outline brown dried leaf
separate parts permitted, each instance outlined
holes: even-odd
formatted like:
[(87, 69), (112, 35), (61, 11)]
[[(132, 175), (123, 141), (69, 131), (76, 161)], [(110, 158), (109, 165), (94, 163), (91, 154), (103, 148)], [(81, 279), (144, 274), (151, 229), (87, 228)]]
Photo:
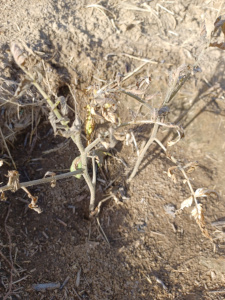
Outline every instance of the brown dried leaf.
[(216, 191), (207, 189), (208, 188), (200, 188), (196, 190), (195, 193), (195, 197), (206, 197), (212, 195), (217, 195), (215, 196), (219, 197), (218, 193)]
[(196, 222), (199, 226), (201, 231), (202, 231), (203, 235), (211, 240), (212, 240), (212, 239), (209, 234), (207, 228), (206, 230), (206, 226), (203, 212), (202, 205), (203, 204), (197, 204), (197, 206), (193, 209), (191, 213), (194, 218), (195, 218)]
[(7, 199), (7, 197), (6, 197), (4, 192), (1, 192), (0, 199), (2, 201), (6, 201)]
[(185, 172), (189, 174), (193, 172), (194, 170), (195, 172), (195, 169), (199, 166), (198, 162), (191, 162), (191, 163), (185, 166), (184, 168), (188, 168), (186, 167), (190, 168)]
[(26, 187), (21, 187), (27, 194), (30, 199), (31, 199), (31, 203), (28, 206), (29, 208), (34, 210), (38, 213), (40, 214), (42, 212), (41, 208), (38, 208), (40, 207), (36, 204), (38, 200), (38, 197), (36, 197), (32, 196), (32, 195)]
[(174, 166), (169, 168), (167, 173), (168, 177), (169, 177), (173, 180), (172, 181), (176, 183), (177, 181), (175, 175), (173, 171), (178, 168), (176, 167), (178, 166)]
[(212, 47), (216, 47), (222, 50), (225, 50), (225, 43), (223, 43), (225, 42), (221, 43), (213, 42), (215, 43), (210, 43), (210, 45), (208, 46)]
[[(225, 50), (225, 44), (224, 40), (225, 32), (225, 16), (223, 15), (217, 18), (214, 24), (214, 29), (211, 33), (212, 40), (213, 39), (218, 39), (215, 41), (211, 42), (209, 46), (212, 47), (216, 47), (222, 50)], [(221, 30), (223, 34), (223, 36), (222, 41), (218, 41)]]
[(167, 146), (171, 147), (172, 146), (179, 142), (184, 136), (184, 131), (182, 127), (179, 127), (179, 131), (178, 129), (177, 132), (178, 135), (175, 139), (168, 142), (167, 141)]
[(35, 197), (31, 196), (31, 198), (28, 194), (29, 198), (30, 198), (32, 199), (30, 204), (28, 206), (29, 208), (35, 210), (38, 214), (42, 213), (42, 211), (40, 207), (36, 204), (38, 200), (38, 197)]
[(10, 189), (14, 192), (18, 190), (19, 188), (19, 175), (18, 171), (14, 170), (10, 171), (8, 171), (8, 175), (5, 176), (9, 178), (7, 185), (9, 186), (12, 186), (12, 189)]
[(114, 124), (116, 123), (118, 118), (117, 117), (116, 113), (112, 111), (109, 109), (103, 109), (102, 111), (102, 115), (105, 119), (106, 120)]

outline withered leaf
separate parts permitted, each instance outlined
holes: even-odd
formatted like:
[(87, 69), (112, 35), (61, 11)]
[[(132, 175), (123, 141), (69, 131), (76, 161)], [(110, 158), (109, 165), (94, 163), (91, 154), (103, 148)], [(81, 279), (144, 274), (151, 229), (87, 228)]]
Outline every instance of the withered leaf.
[(190, 196), (190, 197), (184, 200), (181, 204), (180, 209), (182, 210), (186, 207), (190, 207), (192, 205), (193, 201), (193, 196)]
[[(224, 40), (225, 32), (225, 16), (223, 15), (217, 18), (214, 24), (214, 28), (212, 32), (211, 33), (211, 37), (212, 41), (211, 41), (209, 46), (212, 47), (216, 47), (222, 50), (225, 50), (225, 44)], [(223, 38), (219, 40), (219, 37), (221, 31), (223, 34)]]
[(192, 210), (191, 215), (195, 218), (196, 222), (199, 226), (201, 231), (205, 237), (209, 238), (211, 241), (212, 239), (209, 234), (207, 228), (206, 230), (206, 226), (203, 212), (202, 205), (203, 204), (198, 203), (196, 207)]
[(195, 193), (195, 197), (206, 197), (212, 195), (217, 195), (215, 196), (219, 197), (218, 193), (216, 191), (207, 189), (208, 188), (200, 188), (196, 190)]
[(54, 176), (56, 176), (56, 173), (55, 172), (47, 171), (44, 176), (44, 178), (48, 176), (54, 177), (53, 178), (51, 182), (51, 186), (52, 188), (56, 186), (56, 179), (55, 181)]
[(173, 171), (178, 168), (176, 167), (178, 166), (174, 166), (169, 168), (167, 173), (168, 177), (170, 177), (173, 181), (174, 182), (176, 183), (177, 181), (175, 175)]
[(170, 147), (174, 145), (180, 141), (184, 136), (184, 131), (182, 127), (179, 127), (179, 131), (178, 129), (177, 132), (178, 135), (175, 139), (168, 142), (167, 145)]
[(11, 45), (10, 49), (12, 54), (15, 61), (19, 66), (23, 65), (26, 59), (26, 57), (23, 52), (17, 44), (13, 42)]
[(66, 98), (62, 96), (61, 96), (56, 99), (60, 102), (61, 108), (61, 112), (63, 116), (66, 116), (68, 113), (68, 108), (66, 100)]

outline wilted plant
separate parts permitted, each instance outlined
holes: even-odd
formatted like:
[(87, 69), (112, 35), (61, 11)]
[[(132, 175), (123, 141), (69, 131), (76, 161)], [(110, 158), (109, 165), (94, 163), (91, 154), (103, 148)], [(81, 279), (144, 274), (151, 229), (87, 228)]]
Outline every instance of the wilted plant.
[[(86, 107), (86, 119), (84, 129), (87, 141), (86, 147), (81, 140), (82, 126), (81, 120), (77, 110), (76, 110), (72, 125), (70, 126), (70, 119), (67, 117), (68, 109), (65, 97), (58, 97), (57, 92), (51, 84), (51, 79), (46, 72), (46, 63), (31, 51), (31, 55), (27, 55), (17, 43), (12, 43), (11, 47), (11, 51), (15, 61), (20, 68), (24, 71), (25, 76), (21, 83), (19, 93), (24, 92), (27, 86), (34, 85), (45, 100), (48, 105), (49, 111), (49, 120), (52, 125), (55, 134), (59, 134), (66, 138), (71, 138), (76, 145), (80, 153), (79, 157), (75, 157), (71, 165), (70, 172), (65, 176), (74, 176), (79, 179), (82, 174), (89, 188), (90, 194), (90, 199), (89, 212), (90, 216), (95, 215), (95, 208), (99, 211), (100, 205), (96, 206), (95, 200), (96, 178), (96, 160), (100, 167), (105, 155), (109, 154), (108, 150), (114, 148), (119, 140), (126, 140), (128, 136), (124, 131), (121, 135), (121, 129), (136, 125), (145, 124), (153, 125), (149, 139), (140, 151), (134, 167), (127, 180), (129, 184), (137, 173), (142, 162), (149, 148), (153, 143), (157, 143), (163, 150), (166, 154), (166, 157), (176, 165), (168, 169), (168, 175), (172, 180), (176, 181), (175, 171), (179, 170), (182, 174), (189, 188), (191, 196), (182, 202), (180, 210), (182, 210), (186, 207), (194, 206), (191, 213), (198, 224), (202, 232), (206, 237), (211, 238), (205, 226), (202, 204), (198, 202), (197, 198), (216, 194), (216, 192), (201, 188), (194, 191), (187, 174), (194, 170), (198, 165), (194, 162), (183, 167), (177, 159), (169, 155), (167, 149), (160, 141), (157, 137), (159, 127), (165, 127), (173, 129), (177, 132), (177, 137), (167, 143), (167, 147), (173, 146), (184, 137), (184, 131), (181, 125), (165, 122), (165, 117), (169, 111), (169, 105), (177, 93), (185, 83), (194, 74), (200, 70), (199, 65), (199, 61), (204, 50), (209, 46), (225, 49), (224, 45), (219, 43), (208, 41), (206, 39), (205, 27), (203, 25), (203, 31), (202, 35), (205, 40), (205, 47), (199, 55), (194, 66), (181, 65), (172, 75), (172, 83), (163, 102), (158, 108), (154, 108), (149, 105), (144, 96), (146, 89), (143, 87), (148, 85), (150, 81), (149, 78), (141, 79), (136, 85), (136, 89), (130, 89), (124, 86), (125, 81), (133, 75), (135, 71), (130, 75), (123, 77), (117, 76), (116, 80), (97, 90), (93, 87), (91, 100)], [(149, 113), (148, 118), (144, 119), (126, 120), (122, 123), (118, 110), (116, 98), (118, 94), (124, 94), (131, 97), (145, 106)], [(5, 190), (10, 189), (15, 192), (18, 188), (23, 188), (32, 200), (30, 207), (40, 213), (40, 209), (36, 206), (37, 198), (33, 197), (19, 181), (17, 172), (12, 170), (9, 176), (9, 182), (7, 186), (0, 189), (3, 194)], [(93, 140), (97, 120), (107, 123), (106, 128)], [(222, 28), (223, 33), (224, 21), (218, 18), (215, 24), (215, 28), (212, 35)], [(92, 180), (88, 168), (88, 160), (90, 157), (92, 164)], [(52, 183), (61, 178), (49, 172)], [(76, 98), (75, 91), (69, 86), (70, 92), (74, 99), (76, 109)], [(135, 137), (132, 131), (132, 138), (137, 148)], [(57, 77), (53, 71), (53, 79)], [(110, 194), (115, 199), (116, 195)], [(6, 195), (2, 194), (2, 200)], [(96, 147), (100, 144), (102, 148)]]

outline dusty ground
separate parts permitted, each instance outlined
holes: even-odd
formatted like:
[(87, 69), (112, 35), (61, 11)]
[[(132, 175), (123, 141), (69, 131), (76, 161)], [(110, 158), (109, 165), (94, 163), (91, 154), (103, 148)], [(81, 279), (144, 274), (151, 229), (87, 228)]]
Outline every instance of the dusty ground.
[[(202, 200), (207, 227), (214, 243), (202, 235), (199, 227), (187, 211), (176, 216), (166, 213), (165, 209), (169, 203), (178, 209), (183, 200), (189, 196), (188, 188), (180, 178), (176, 184), (167, 177), (167, 170), (172, 165), (158, 147), (152, 147), (141, 166), (140, 171), (128, 187), (124, 179), (136, 161), (136, 151), (133, 147), (120, 143), (114, 155), (125, 160), (128, 165), (125, 169), (114, 157), (107, 158), (108, 176), (111, 180), (115, 179), (114, 186), (126, 186), (128, 198), (118, 205), (112, 199), (104, 205), (99, 220), (110, 244), (103, 238), (96, 220), (91, 221), (86, 218), (89, 196), (85, 181), (72, 178), (59, 181), (54, 189), (47, 184), (30, 188), (31, 192), (39, 197), (39, 203), (44, 212), (40, 215), (27, 208), (25, 192), (7, 193), (8, 200), (0, 203), (0, 250), (8, 260), (11, 246), (12, 259), (18, 274), (13, 274), (11, 299), (190, 299), (224, 299), (225, 291), (224, 285), (225, 267), (224, 249), (225, 243), (223, 228), (212, 226), (212, 222), (225, 219), (224, 202), (224, 146), (224, 91), (225, 87), (224, 76), (225, 61), (222, 49), (210, 48), (201, 57), (200, 64), (202, 72), (195, 75), (178, 94), (172, 103), (168, 120), (181, 123), (185, 130), (185, 138), (169, 151), (183, 163), (197, 160), (200, 167), (190, 176), (194, 188), (206, 187), (217, 191), (220, 196)], [(14, 94), (22, 74), (14, 62), (8, 46), (13, 41), (25, 41), (29, 47), (52, 65), (65, 80), (58, 92), (65, 96), (69, 93), (65, 83), (76, 84), (81, 109), (88, 103), (88, 97), (84, 90), (91, 85), (98, 88), (114, 79), (118, 72), (124, 75), (145, 63), (139, 59), (147, 58), (153, 61), (146, 64), (127, 84), (133, 85), (142, 76), (151, 76), (150, 95), (157, 93), (152, 100), (153, 105), (159, 106), (167, 90), (169, 71), (183, 63), (192, 64), (202, 47), (201, 36), (203, 19), (208, 25), (213, 24), (218, 14), (224, 13), (223, 1), (128, 1), (102, 1), (97, 3), (109, 10), (87, 7), (95, 1), (46, 0), (16, 1), (1, 0), (0, 31), (1, 128), (7, 139), (10, 150), (19, 172), (21, 181), (32, 180), (43, 177), (47, 171), (62, 172), (68, 170), (72, 161), (77, 155), (77, 150), (72, 142), (65, 144), (65, 138), (54, 136), (47, 119), (38, 108), (33, 110), (38, 129), (32, 143), (28, 142), (31, 130), (31, 109), (26, 107), (21, 108), (19, 113), (13, 104), (7, 104), (6, 100)], [(10, 276), (10, 267), (1, 256), (0, 273), (0, 296), (3, 300), (9, 288)], [(33, 290), (33, 284), (49, 282), (60, 283), (61, 288), (39, 292)], [(145, 126), (134, 131), (139, 144), (149, 136)], [(132, 99), (121, 96), (120, 100), (124, 108), (135, 109)], [(6, 183), (5, 173), (14, 167), (3, 164), (0, 175), (0, 182)], [(40, 97), (32, 88), (22, 100), (30, 102), (29, 97)], [(159, 137), (163, 142), (168, 137), (168, 131), (162, 130)], [(6, 158), (7, 152), (2, 143), (1, 156)], [(63, 281), (69, 279), (63, 288)]]

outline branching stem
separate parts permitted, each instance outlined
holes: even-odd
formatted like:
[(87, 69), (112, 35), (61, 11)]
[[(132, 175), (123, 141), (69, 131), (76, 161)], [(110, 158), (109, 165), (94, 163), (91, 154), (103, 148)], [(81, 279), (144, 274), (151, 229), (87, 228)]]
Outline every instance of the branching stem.
[(151, 133), (151, 135), (148, 141), (138, 157), (134, 168), (127, 182), (129, 183), (134, 177), (136, 174), (143, 159), (145, 155), (145, 154), (150, 146), (154, 141), (156, 137), (156, 136), (159, 126), (157, 123), (155, 123)]

